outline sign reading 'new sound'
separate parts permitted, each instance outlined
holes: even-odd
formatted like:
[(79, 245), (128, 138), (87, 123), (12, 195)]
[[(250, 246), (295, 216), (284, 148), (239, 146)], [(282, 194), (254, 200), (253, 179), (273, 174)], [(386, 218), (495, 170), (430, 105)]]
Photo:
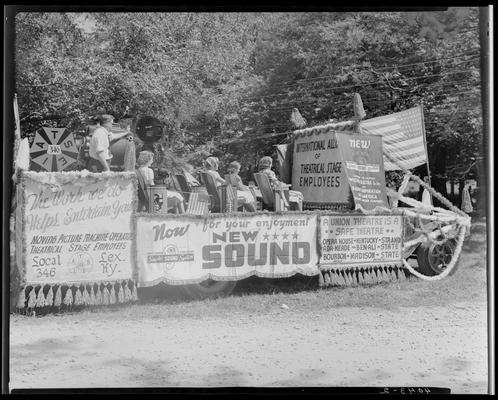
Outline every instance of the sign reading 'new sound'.
[(149, 215), (138, 218), (136, 227), (137, 253), (137, 262), (140, 286), (151, 286), (163, 281), (172, 284), (194, 283), (210, 278), (221, 280), (237, 280), (253, 275), (265, 277), (285, 277), (300, 273), (306, 275), (314, 275), (318, 273), (318, 256), (316, 247), (317, 215), (293, 213), (286, 216), (280, 215), (224, 216), (202, 219), (186, 216)]

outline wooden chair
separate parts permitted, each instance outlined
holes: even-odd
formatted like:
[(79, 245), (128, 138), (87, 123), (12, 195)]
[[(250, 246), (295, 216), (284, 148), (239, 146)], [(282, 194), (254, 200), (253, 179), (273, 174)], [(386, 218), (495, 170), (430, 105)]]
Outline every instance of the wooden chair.
[(289, 210), (290, 207), (288, 197), (288, 190), (286, 191), (282, 188), (283, 189), (274, 190), (271, 185), (269, 179), (267, 175), (263, 173), (253, 173), (256, 183), (259, 188), (261, 192), (263, 203), (263, 209), (271, 211), (282, 211)]
[[(237, 181), (232, 174), (225, 174), (224, 178), (227, 183), (227, 185), (231, 185), (233, 189), (235, 198), (234, 202), (237, 198), (237, 192), (238, 188)], [(234, 203), (234, 210), (240, 211), (244, 211), (243, 205), (238, 206), (240, 205)], [(229, 200), (233, 200), (233, 199), (231, 194), (229, 190)], [(257, 200), (256, 197), (255, 193), (252, 191), (255, 201)]]
[(189, 201), (189, 197), (192, 190), (190, 186), (187, 181), (186, 177), (182, 174), (177, 174), (173, 176), (173, 179), (178, 191), (181, 192), (187, 202)]
[(221, 212), (221, 202), (218, 190), (215, 182), (213, 177), (208, 173), (201, 172), (200, 174), (205, 185), (208, 193), (212, 201), (210, 211), (213, 212)]
[(141, 172), (137, 169), (138, 170), (135, 170), (137, 176), (138, 184), (138, 196), (139, 210), (137, 211), (142, 211), (149, 212), (149, 197), (146, 184), (143, 176)]

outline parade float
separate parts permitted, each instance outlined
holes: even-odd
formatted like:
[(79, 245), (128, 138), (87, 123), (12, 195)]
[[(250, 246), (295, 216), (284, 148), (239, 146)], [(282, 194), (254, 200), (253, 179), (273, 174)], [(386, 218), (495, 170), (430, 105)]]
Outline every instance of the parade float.
[[(136, 141), (151, 148), (161, 135), (161, 128), (151, 116), (134, 126), (134, 140), (124, 139), (114, 145), (115, 161), (111, 172), (95, 173), (70, 168), (84, 151), (84, 142), (77, 147), (74, 134), (64, 129), (41, 128), (29, 148), (30, 166), (17, 168), (15, 179), (14, 219), (11, 231), (11, 289), (15, 294), (17, 309), (82, 305), (105, 305), (139, 300), (139, 288), (163, 284), (179, 286), (192, 298), (208, 298), (232, 292), (237, 281), (253, 276), (265, 278), (285, 278), (298, 274), (317, 278), (320, 286), (357, 286), (404, 280), (410, 274), (429, 281), (441, 279), (455, 271), (470, 218), (417, 176), (411, 174), (410, 169), (427, 161), (422, 107), (417, 107), (387, 116), (364, 120), (360, 98), (355, 96), (355, 117), (350, 121), (336, 122), (295, 130), (286, 147), (292, 189), (303, 193), (303, 211), (290, 211), (285, 189), (271, 191), (272, 199), (265, 199), (266, 189), (258, 188), (264, 208), (254, 213), (239, 212), (232, 187), (221, 187), (218, 196), (179, 187), (188, 201), (187, 213), (171, 214), (163, 204), (168, 189), (159, 186), (149, 190), (149, 212), (137, 212), (137, 177), (133, 170)], [(403, 170), (406, 180), (414, 180), (447, 208), (435, 207), (405, 196), (402, 192), (386, 188), (385, 170)], [(22, 165), (22, 146), (18, 145), (17, 166)]]

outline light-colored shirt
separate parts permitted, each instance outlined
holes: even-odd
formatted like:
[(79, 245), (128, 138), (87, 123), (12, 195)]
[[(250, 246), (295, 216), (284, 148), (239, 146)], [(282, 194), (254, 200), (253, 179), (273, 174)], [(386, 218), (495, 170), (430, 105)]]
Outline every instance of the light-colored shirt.
[(267, 168), (259, 170), (259, 173), (263, 173), (267, 175), (269, 179), (270, 183), (274, 189), (279, 187), (281, 184), (277, 177), (276, 176), (275, 172), (273, 171), (269, 168)]
[(104, 157), (107, 161), (113, 157), (109, 151), (110, 142), (109, 144), (109, 132), (103, 127), (98, 127), (94, 132), (90, 140), (89, 151), (89, 156), (95, 159), (99, 159), (97, 155), (99, 152), (104, 151)]
[(142, 174), (144, 178), (145, 184), (149, 186), (154, 186), (154, 173), (152, 169), (148, 167), (140, 167), (138, 168)]
[(211, 170), (206, 170), (205, 172), (213, 176), (215, 183), (217, 187), (221, 185), (221, 184), (225, 184), (226, 182), (219, 174), (217, 171)]

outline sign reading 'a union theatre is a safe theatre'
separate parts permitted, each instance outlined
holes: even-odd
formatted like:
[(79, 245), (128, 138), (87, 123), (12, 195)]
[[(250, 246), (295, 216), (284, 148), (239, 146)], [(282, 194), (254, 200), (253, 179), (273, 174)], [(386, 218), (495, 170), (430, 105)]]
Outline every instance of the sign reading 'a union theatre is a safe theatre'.
[(314, 275), (318, 273), (317, 265), (318, 261), (316, 232), (317, 224), (317, 215), (292, 213), (288, 215), (272, 215), (265, 214), (246, 216), (223, 216), (204, 219), (186, 216), (149, 215), (137, 218), (136, 224), (136, 260), (139, 273), (139, 285), (144, 286), (152, 286), (162, 281), (171, 284), (179, 284), (200, 282), (210, 277), (219, 280), (236, 280), (253, 275), (264, 277), (285, 277), (300, 273), (306, 275)]
[(292, 176), (292, 189), (299, 191), (303, 194), (305, 202), (310, 203), (337, 203), (348, 204), (349, 186), (345, 170), (341, 161), (339, 150), (337, 146), (336, 133), (332, 131), (328, 132), (301, 136), (296, 137), (294, 146)]
[(343, 267), (380, 264), (400, 264), (402, 260), (402, 230), (403, 224), (401, 215), (381, 215), (371, 216), (342, 214), (344, 215), (320, 216), (321, 265), (334, 265), (334, 267), (344, 266)]
[(55, 185), (50, 185), (36, 180), (37, 174), (29, 174), (25, 182), (24, 203), (24, 232), (25, 236), (24, 265), (25, 277), (28, 284), (51, 284), (56, 283), (113, 281), (132, 278), (131, 251), (131, 219), (135, 189), (133, 180), (124, 174), (102, 180), (94, 179), (90, 176), (61, 184), (58, 179), (65, 176), (55, 173), (53, 177)]

